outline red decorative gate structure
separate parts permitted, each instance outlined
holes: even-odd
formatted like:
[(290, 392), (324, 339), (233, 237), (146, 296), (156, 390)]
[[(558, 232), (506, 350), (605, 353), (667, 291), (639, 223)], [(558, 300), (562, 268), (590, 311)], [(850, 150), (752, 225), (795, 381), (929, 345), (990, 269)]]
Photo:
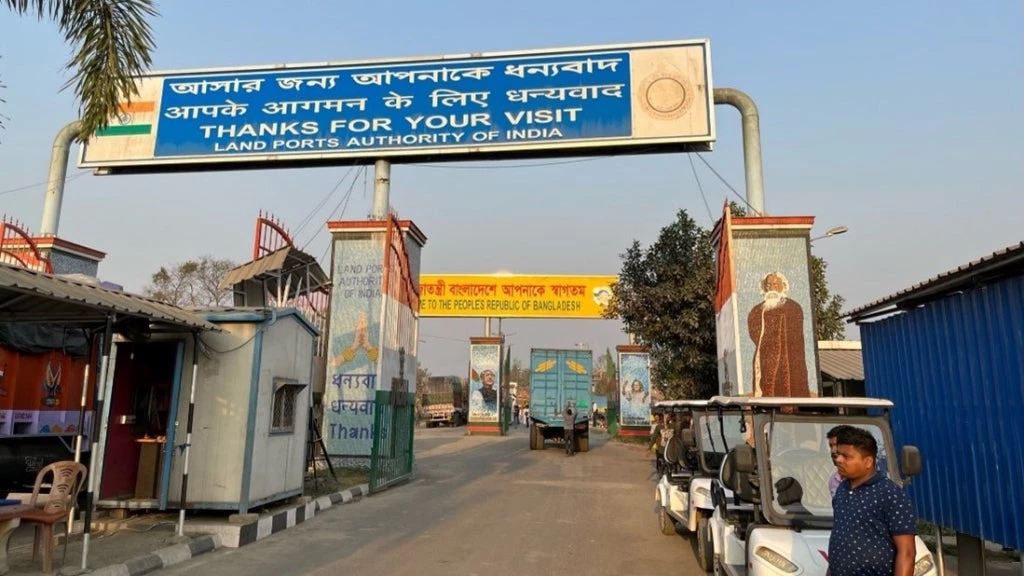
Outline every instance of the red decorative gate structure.
[(235, 305), (264, 305), (276, 307), (295, 307), (321, 332), (317, 345), (317, 357), (326, 356), (329, 302), (330, 298), (330, 280), (314, 257), (297, 248), (289, 232), (277, 218), (261, 211), (256, 220), (252, 257), (251, 261), (229, 272), (221, 284), (224, 288), (230, 287), (235, 291)]
[(53, 274), (53, 269), (50, 260), (41, 253), (31, 235), (25, 230), (23, 225), (11, 218), (5, 216), (0, 219), (0, 263), (16, 266), (49, 274)]

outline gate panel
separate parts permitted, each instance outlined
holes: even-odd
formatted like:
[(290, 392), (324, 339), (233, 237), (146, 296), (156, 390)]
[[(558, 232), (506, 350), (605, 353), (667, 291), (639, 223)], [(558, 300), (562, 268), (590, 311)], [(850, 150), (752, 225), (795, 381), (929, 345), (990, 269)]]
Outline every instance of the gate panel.
[(372, 448), (369, 487), (372, 494), (411, 478), (413, 465), (413, 432), (415, 424), (415, 415), (413, 394), (405, 391), (377, 391), (376, 396), (374, 426), (375, 434)]

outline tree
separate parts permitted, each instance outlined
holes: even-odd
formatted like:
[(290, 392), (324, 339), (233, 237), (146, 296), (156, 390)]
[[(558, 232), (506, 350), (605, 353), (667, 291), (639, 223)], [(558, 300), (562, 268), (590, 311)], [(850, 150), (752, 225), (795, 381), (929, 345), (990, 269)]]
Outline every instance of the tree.
[(680, 210), (674, 223), (663, 228), (654, 244), (644, 250), (636, 240), (622, 256), (623, 264), (618, 283), (613, 286), (613, 299), (606, 312), (607, 317), (620, 318), (639, 344), (648, 348), (651, 358), (653, 383), (669, 398), (706, 398), (717, 392), (716, 335), (713, 307), (714, 275), (713, 247), (709, 232), (698, 225), (685, 210)]
[(614, 396), (617, 385), (617, 373), (616, 358), (607, 347), (605, 353), (598, 357), (595, 367), (595, 372), (598, 377), (595, 389), (595, 394), (606, 396), (610, 399)]
[(121, 102), (130, 102), (138, 93), (135, 78), (149, 68), (154, 44), (147, 18), (158, 16), (153, 0), (0, 0), (5, 5), (17, 15), (34, 15), (39, 19), (48, 18), (56, 23), (65, 40), (75, 52), (65, 68), (73, 73), (62, 89), (73, 86), (80, 108), (79, 116), (84, 128), (78, 138), (82, 143), (97, 130), (107, 127), (110, 118), (118, 115)]
[(233, 262), (225, 259), (216, 259), (211, 256), (203, 256), (197, 259), (176, 264), (169, 268), (163, 266), (151, 276), (151, 284), (144, 289), (145, 294), (151, 298), (182, 307), (203, 307), (227, 305), (232, 299), (229, 291), (219, 289), (219, 284), (226, 274), (237, 265)]
[(827, 263), (822, 257), (811, 255), (811, 274), (812, 296), (817, 340), (845, 340), (845, 324), (842, 318), (842, 310), (846, 300), (840, 295), (831, 293), (828, 287), (826, 276)]

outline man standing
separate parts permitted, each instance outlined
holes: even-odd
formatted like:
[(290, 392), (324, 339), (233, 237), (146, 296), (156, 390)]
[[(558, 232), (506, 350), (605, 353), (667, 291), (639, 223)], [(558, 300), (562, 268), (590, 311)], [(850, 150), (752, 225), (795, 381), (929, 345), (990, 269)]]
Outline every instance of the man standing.
[(567, 455), (572, 456), (574, 455), (574, 449), (573, 445), (574, 437), (574, 429), (576, 412), (570, 401), (565, 408), (563, 421), (564, 427), (564, 437)]
[[(847, 425), (840, 425), (830, 429), (827, 433), (827, 438), (830, 450), (831, 457), (834, 465), (836, 465), (838, 450), (837, 437), (842, 431), (852, 427)], [(834, 497), (837, 489), (843, 479), (837, 468), (830, 477), (828, 486), (831, 496)]]
[(763, 301), (752, 308), (748, 316), (748, 333), (755, 346), (753, 361), (753, 379), (755, 396), (774, 397), (810, 397), (804, 338), (804, 313), (800, 304), (788, 297), (789, 282), (781, 272), (771, 272), (762, 279), (761, 286)]
[(849, 427), (838, 433), (836, 440), (837, 446), (836, 465), (843, 478), (833, 498), (834, 522), (829, 544), (829, 576), (913, 576), (916, 551), (916, 516), (911, 502), (904, 490), (876, 470), (877, 442), (869, 432), (858, 428)]

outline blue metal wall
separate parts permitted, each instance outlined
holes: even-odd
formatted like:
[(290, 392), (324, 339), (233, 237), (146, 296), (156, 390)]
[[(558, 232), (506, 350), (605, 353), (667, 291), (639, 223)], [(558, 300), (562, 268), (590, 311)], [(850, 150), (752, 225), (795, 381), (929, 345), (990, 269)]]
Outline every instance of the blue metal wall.
[(861, 326), (868, 395), (894, 400), (893, 425), (897, 444), (914, 444), (922, 450), (925, 470), (909, 489), (920, 516), (956, 530), (1024, 550), (1024, 277), (1015, 277), (932, 302), (903, 314)]

